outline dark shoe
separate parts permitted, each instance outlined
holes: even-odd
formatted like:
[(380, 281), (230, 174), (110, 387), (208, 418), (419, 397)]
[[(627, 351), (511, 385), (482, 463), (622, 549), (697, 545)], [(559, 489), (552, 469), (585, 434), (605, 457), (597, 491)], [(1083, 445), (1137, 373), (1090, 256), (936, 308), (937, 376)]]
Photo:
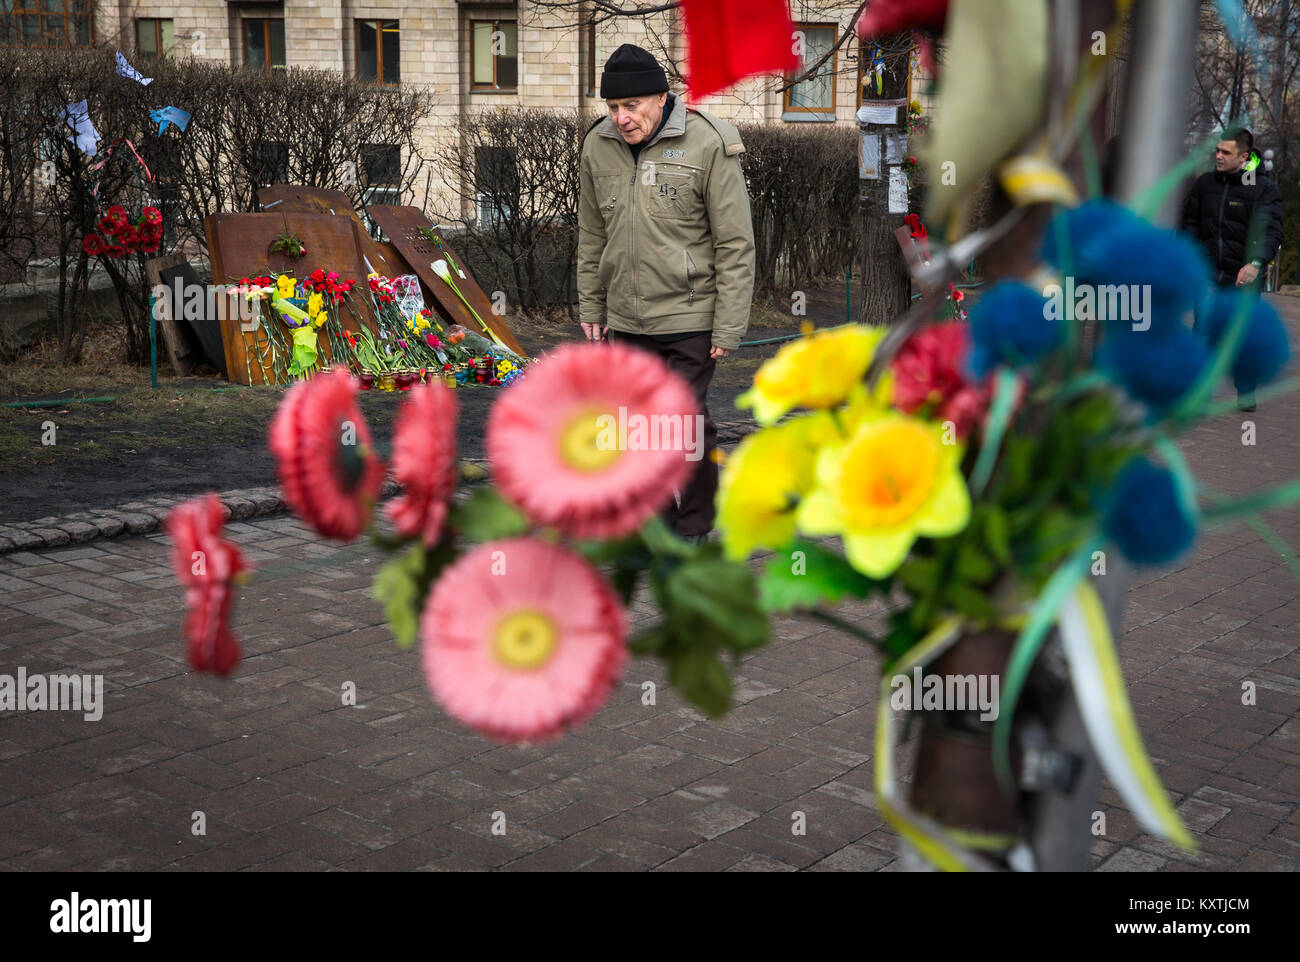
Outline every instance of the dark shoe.
[(1238, 392), (1237, 401), (1237, 407), (1239, 411), (1246, 412), (1253, 412), (1257, 409), (1254, 391), (1247, 392)]

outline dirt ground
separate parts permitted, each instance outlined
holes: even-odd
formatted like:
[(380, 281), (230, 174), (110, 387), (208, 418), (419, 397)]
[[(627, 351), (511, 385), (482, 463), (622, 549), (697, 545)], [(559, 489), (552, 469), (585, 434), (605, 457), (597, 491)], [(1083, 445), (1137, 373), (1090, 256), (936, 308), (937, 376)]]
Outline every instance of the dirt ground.
[[(117, 364), (90, 365), (88, 369), (13, 366), (0, 373), (0, 400), (7, 403), (108, 397), (109, 401), (36, 407), (0, 407), (0, 524), (109, 506), (146, 497), (238, 489), (275, 483), (274, 463), (266, 447), (266, 432), (284, 388), (235, 388), (219, 377), (172, 378), (164, 360), (157, 390), (151, 389), (148, 370)], [(734, 399), (747, 388), (758, 365), (777, 351), (780, 343), (745, 347), (717, 367), (708, 405), (716, 421), (744, 418), (734, 407)], [(459, 389), (461, 416), (458, 434), (461, 458), (483, 459), (483, 433), (490, 405), (502, 389), (468, 385)], [(534, 355), (581, 336), (576, 325), (541, 319), (520, 319), (511, 323), (526, 350)], [(373, 391), (360, 393), (361, 407), (381, 455), (390, 451), (392, 423), (401, 395)], [(796, 333), (803, 318), (755, 306), (746, 340), (760, 340)], [(808, 294), (808, 319), (821, 327), (843, 322), (845, 315), (844, 289), (832, 287)], [(52, 424), (54, 444), (43, 444)]]

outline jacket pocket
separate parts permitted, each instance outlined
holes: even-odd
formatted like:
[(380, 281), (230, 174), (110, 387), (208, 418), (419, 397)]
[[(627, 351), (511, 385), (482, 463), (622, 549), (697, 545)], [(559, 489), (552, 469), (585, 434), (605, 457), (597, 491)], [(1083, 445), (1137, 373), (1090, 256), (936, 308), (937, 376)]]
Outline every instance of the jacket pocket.
[(652, 215), (659, 218), (688, 220), (704, 216), (703, 198), (700, 185), (703, 169), (689, 165), (666, 162), (651, 162), (652, 173), (649, 179), (649, 210)]
[(624, 175), (618, 171), (593, 172), (593, 183), (595, 190), (595, 200), (607, 229), (617, 216), (621, 203), (621, 199), (626, 188)]
[(696, 280), (697, 272), (695, 264), (687, 249), (683, 249), (683, 255), (685, 275), (688, 289), (688, 304), (693, 304), (696, 293)]

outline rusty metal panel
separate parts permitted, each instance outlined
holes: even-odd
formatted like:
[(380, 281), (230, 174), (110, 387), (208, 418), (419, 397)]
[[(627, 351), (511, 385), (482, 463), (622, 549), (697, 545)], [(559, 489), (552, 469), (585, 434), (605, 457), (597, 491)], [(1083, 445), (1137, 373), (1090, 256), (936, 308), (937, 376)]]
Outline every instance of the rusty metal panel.
[(432, 297), (431, 303), (444, 319), (460, 324), (470, 331), (482, 333), (480, 325), (447, 285), (434, 274), (430, 265), (446, 251), (466, 272), (467, 278), (457, 280), (457, 287), (485, 323), (509, 348), (524, 357), (525, 352), (503, 317), (494, 313), (491, 301), (470, 274), (461, 255), (444, 242), (442, 250), (419, 233), (420, 228), (432, 226), (428, 217), (417, 208), (409, 206), (369, 205), (365, 210), (384, 232)]

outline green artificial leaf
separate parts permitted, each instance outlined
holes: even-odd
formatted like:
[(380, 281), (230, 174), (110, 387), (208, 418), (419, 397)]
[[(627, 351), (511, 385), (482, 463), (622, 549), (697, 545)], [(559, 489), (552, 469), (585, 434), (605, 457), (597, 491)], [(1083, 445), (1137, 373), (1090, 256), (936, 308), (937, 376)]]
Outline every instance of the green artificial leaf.
[(665, 590), (671, 617), (694, 616), (705, 623), (708, 630), (715, 632), (731, 649), (744, 650), (761, 646), (769, 639), (769, 625), (767, 617), (758, 607), (758, 594), (753, 573), (747, 565), (720, 560), (694, 560), (683, 563), (665, 578)]
[(595, 566), (615, 562), (624, 567), (633, 567), (644, 569), (649, 566), (650, 558), (643, 541), (637, 534), (625, 538), (605, 541), (586, 540), (573, 542), (573, 548)]
[(476, 490), (465, 500), (452, 502), (449, 524), (470, 541), (483, 542), (521, 535), (527, 532), (529, 525), (526, 517), (520, 510), (504, 500), (495, 487), (487, 486)]
[(987, 584), (995, 576), (997, 569), (993, 560), (981, 550), (973, 541), (967, 540), (962, 543), (957, 555), (956, 572), (960, 580), (977, 584)]
[(645, 544), (653, 553), (686, 558), (694, 556), (697, 552), (697, 546), (679, 537), (669, 529), (662, 519), (656, 516), (642, 526), (640, 533)]
[(994, 619), (997, 613), (995, 607), (989, 600), (985, 592), (961, 581), (955, 581), (946, 586), (945, 593), (948, 603), (959, 612), (975, 620), (986, 621)]
[(940, 564), (937, 558), (912, 555), (899, 567), (897, 574), (903, 584), (914, 597), (922, 597), (932, 592), (937, 584), (940, 571)]
[(994, 505), (989, 508), (985, 521), (985, 540), (990, 553), (996, 562), (1008, 567), (1012, 562), (1009, 533), (1009, 526), (1006, 512), (999, 506)]
[(633, 568), (617, 567), (611, 576), (611, 582), (625, 607), (629, 605), (634, 594), (640, 577), (640, 571)]
[(641, 655), (658, 654), (672, 641), (672, 633), (665, 623), (661, 622), (640, 632), (628, 639), (627, 643), (629, 648), (634, 654)]
[(417, 634), (422, 600), (427, 584), (424, 578), (428, 554), (422, 544), (417, 543), (406, 552), (384, 564), (376, 575), (372, 587), (373, 597), (384, 606), (385, 616), (400, 647), (406, 649), (413, 645)]
[(1072, 419), (1079, 437), (1087, 438), (1104, 434), (1114, 421), (1114, 404), (1107, 394), (1095, 393), (1087, 396), (1076, 405), (1072, 413)]
[(767, 612), (784, 612), (815, 607), (822, 603), (839, 601), (846, 593), (858, 598), (865, 598), (874, 590), (887, 590), (889, 582), (870, 579), (853, 568), (843, 556), (806, 541), (797, 541), (787, 550), (778, 552), (767, 564), (759, 584), (759, 605)]
[(696, 648), (683, 652), (671, 662), (669, 676), (670, 683), (681, 691), (684, 698), (711, 717), (720, 717), (726, 713), (731, 704), (732, 686), (730, 676), (714, 651)]

